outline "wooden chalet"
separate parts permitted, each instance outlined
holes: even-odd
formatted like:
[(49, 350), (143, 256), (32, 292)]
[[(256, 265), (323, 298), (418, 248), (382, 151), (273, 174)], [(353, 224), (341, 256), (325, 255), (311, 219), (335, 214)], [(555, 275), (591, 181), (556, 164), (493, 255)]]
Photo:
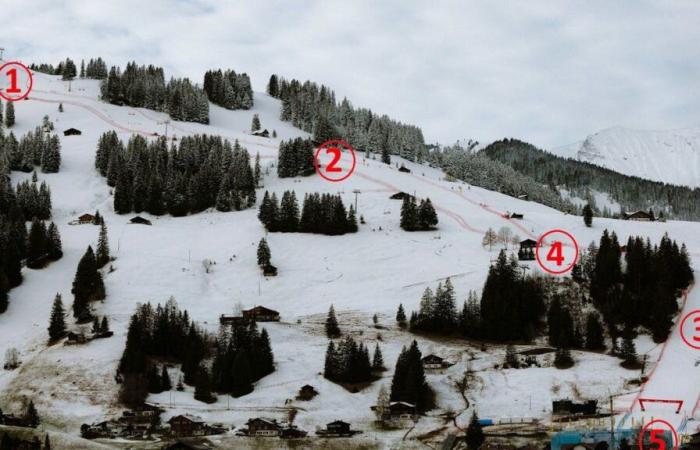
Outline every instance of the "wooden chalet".
[(639, 210), (641, 211), (627, 212), (623, 213), (622, 217), (624, 220), (641, 221), (654, 221), (655, 219), (652, 211), (647, 212)]
[(297, 400), (308, 401), (314, 398), (318, 393), (313, 386), (307, 384), (301, 387), (296, 397)]
[(411, 173), (411, 170), (406, 167), (405, 167), (402, 163), (398, 170), (400, 172), (407, 173)]
[(242, 311), (243, 316), (246, 320), (260, 322), (280, 321), (280, 316), (278, 312), (274, 310), (261, 306), (254, 306), (256, 307), (246, 310)]
[(421, 359), (424, 369), (430, 370), (435, 369), (440, 369), (449, 365), (444, 359), (438, 356), (433, 354), (429, 354)]
[(280, 435), (281, 431), (281, 426), (275, 419), (254, 418), (247, 421), (247, 435), (254, 437), (275, 437)]
[(78, 217), (77, 221), (75, 221), (79, 224), (90, 224), (94, 223), (95, 219), (95, 216), (90, 214), (85, 213)]
[(289, 438), (287, 439), (296, 438), (301, 438), (306, 436), (307, 432), (293, 425), (289, 425), (289, 426), (281, 428), (279, 436), (282, 438)]
[(81, 332), (76, 333), (71, 331), (67, 333), (67, 338), (66, 345), (75, 345), (84, 344), (88, 342), (89, 340), (85, 334)]
[(152, 225), (151, 221), (140, 216), (137, 216), (130, 219), (130, 223), (135, 224)]
[(525, 217), (524, 216), (523, 214), (516, 213), (512, 213), (510, 216), (511, 219), (516, 219), (521, 220)]
[(270, 264), (268, 264), (263, 267), (263, 275), (267, 277), (268, 276), (277, 276), (277, 269), (274, 265)]
[(82, 133), (81, 131), (75, 128), (69, 128), (63, 131), (64, 136), (81, 135)]
[(390, 402), (389, 409), (389, 415), (392, 420), (414, 420), (417, 416), (416, 406), (410, 403), (401, 401), (396, 401), (394, 402)]
[(210, 434), (210, 428), (202, 419), (189, 415), (178, 415), (169, 419), (168, 422), (171, 428), (171, 434), (175, 436), (201, 436)]
[(219, 320), (221, 325), (232, 326), (247, 325), (248, 320), (242, 316), (228, 315), (223, 315), (222, 313)]
[(160, 415), (163, 411), (161, 408), (147, 404), (142, 405), (129, 410), (123, 411), (122, 415), (118, 420), (119, 422), (129, 424), (149, 424), (158, 423), (160, 419)]
[(537, 244), (537, 241), (528, 238), (520, 242), (520, 249), (535, 249)]
[(270, 134), (268, 130), (266, 129), (262, 130), (259, 130), (255, 132), (251, 133), (255, 136), (267, 138), (269, 138)]

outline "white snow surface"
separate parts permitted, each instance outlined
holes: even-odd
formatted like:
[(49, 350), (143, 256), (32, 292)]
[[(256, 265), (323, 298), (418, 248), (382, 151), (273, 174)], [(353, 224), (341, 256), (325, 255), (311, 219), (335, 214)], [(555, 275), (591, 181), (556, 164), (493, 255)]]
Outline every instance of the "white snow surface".
[[(97, 81), (74, 80), (71, 93), (59, 78), (36, 73), (34, 93), (16, 105), (16, 135), (32, 130), (48, 114), (59, 132), (71, 126), (83, 130), (82, 136), (61, 137), (63, 162), (59, 174), (38, 174), (50, 185), (53, 196), (53, 218), (62, 234), (64, 257), (43, 270), (24, 270), (24, 283), (11, 291), (9, 309), (0, 316), (0, 356), (11, 346), (19, 349), (23, 363), (16, 371), (0, 371), (0, 408), (16, 412), (24, 396), (34, 398), (47, 430), (60, 430), (77, 435), (81, 423), (113, 418), (121, 413), (113, 376), (124, 345), (129, 317), (140, 302), (164, 303), (171, 296), (203, 326), (215, 333), (220, 313), (229, 313), (238, 301), (245, 306), (262, 305), (281, 311), (282, 322), (263, 325), (270, 333), (277, 371), (257, 382), (254, 392), (237, 400), (221, 395), (213, 406), (194, 401), (191, 390), (153, 395), (148, 399), (167, 408), (163, 418), (185, 412), (240, 428), (250, 416), (284, 417), (285, 400), (293, 398), (301, 385), (312, 384), (321, 394), (311, 401), (292, 403), (301, 408), (295, 423), (309, 432), (335, 419), (348, 420), (368, 438), (389, 444), (402, 439), (406, 430), (384, 432), (373, 429), (373, 406), (380, 384), (390, 385), (392, 370), (401, 348), (416, 338), (424, 355), (434, 352), (457, 364), (439, 373), (430, 373), (428, 379), (437, 394), (438, 408), (419, 421), (412, 436), (447, 425), (438, 415), (450, 408), (458, 413), (457, 424), (465, 427), (471, 414), (452, 385), (469, 364), (479, 379), (468, 395), (482, 418), (548, 416), (553, 398), (605, 398), (608, 394), (626, 391), (625, 381), (639, 375), (620, 367), (618, 359), (602, 354), (575, 351), (576, 367), (562, 371), (549, 367), (520, 370), (493, 369), (503, 361), (504, 346), (490, 345), (483, 349), (459, 339), (432, 339), (417, 337), (396, 327), (393, 315), (401, 302), (408, 312), (417, 308), (423, 290), (450, 276), (461, 302), (472, 289), (480, 291), (496, 250), (489, 252), (480, 245), (484, 230), (509, 226), (522, 238), (536, 238), (550, 229), (561, 228), (573, 234), (581, 247), (599, 238), (604, 228), (614, 230), (624, 243), (629, 235), (645, 235), (657, 242), (664, 233), (687, 244), (695, 267), (700, 267), (700, 224), (689, 222), (644, 223), (595, 218), (592, 229), (584, 226), (582, 218), (459, 182), (446, 182), (441, 171), (394, 158), (412, 170), (411, 175), (358, 154), (356, 173), (343, 183), (330, 183), (318, 177), (279, 179), (272, 167), (260, 192), (295, 189), (299, 198), (312, 191), (340, 193), (347, 204), (356, 200), (352, 190), (358, 189), (358, 214), (366, 218), (358, 233), (340, 237), (273, 233), (266, 235), (280, 276), (265, 279), (256, 265), (256, 243), (267, 234), (257, 218), (257, 209), (227, 213), (210, 211), (186, 217), (150, 217), (153, 227), (127, 224), (131, 215), (114, 215), (109, 187), (93, 167), (97, 137), (114, 128), (125, 141), (133, 129), (147, 134), (164, 131), (165, 114), (143, 109), (109, 105), (99, 101)], [(108, 316), (116, 336), (81, 346), (46, 345), (49, 313), (54, 295), (61, 292), (68, 311), (72, 302), (71, 285), (77, 263), (88, 245), (96, 245), (98, 227), (67, 225), (75, 216), (98, 209), (105, 216), (116, 270), (105, 274), (107, 300), (94, 305), (96, 314)], [(326, 343), (322, 322), (331, 303), (337, 310), (341, 328), (372, 347), (379, 341), (388, 370), (381, 381), (355, 395), (321, 377)], [(256, 138), (247, 132), (253, 113), (258, 113), (264, 128), (276, 130), (280, 139), (306, 134), (278, 120), (280, 103), (263, 93), (255, 93), (255, 107), (248, 111), (230, 111), (211, 105), (211, 125), (170, 122), (169, 134), (211, 133), (239, 140), (253, 155), (259, 151), (266, 168), (275, 161), (279, 139)], [(644, 393), (684, 398), (687, 414), (692, 414), (700, 394), (700, 369), (693, 365), (698, 352), (684, 350), (674, 331), (662, 362)], [(400, 202), (388, 198), (397, 189), (432, 199), (440, 219), (437, 232), (407, 233), (399, 229)], [(654, 363), (661, 350), (646, 337), (639, 338), (636, 347)], [(700, 308), (700, 291), (694, 289), (688, 297), (684, 312)], [(506, 211), (524, 213), (524, 221), (512, 221), (502, 217)], [(204, 273), (203, 259), (215, 260), (212, 273)], [(372, 314), (378, 313), (382, 329), (373, 327)], [(630, 398), (615, 406), (623, 410), (633, 405)], [(655, 417), (676, 416), (662, 407)], [(14, 183), (31, 175), (12, 173)], [(65, 112), (57, 113), (58, 103), (63, 101)], [(527, 263), (533, 272), (539, 270), (535, 262)]]
[(700, 187), (700, 127), (672, 130), (638, 130), (620, 127), (613, 127), (598, 132), (587, 137), (582, 141), (551, 149), (550, 151), (557, 155), (592, 163), (624, 174), (667, 183), (692, 187)]

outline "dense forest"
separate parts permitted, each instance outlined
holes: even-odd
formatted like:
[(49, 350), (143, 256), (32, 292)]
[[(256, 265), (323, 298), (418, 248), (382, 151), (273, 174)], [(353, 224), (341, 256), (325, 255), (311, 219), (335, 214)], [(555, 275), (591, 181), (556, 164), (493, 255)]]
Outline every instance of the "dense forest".
[(137, 66), (135, 62), (130, 62), (122, 73), (119, 67), (113, 66), (101, 85), (101, 95), (103, 100), (113, 104), (147, 108), (168, 113), (172, 119), (176, 120), (197, 122), (209, 124), (209, 105), (207, 96), (203, 89), (186, 78), (180, 79), (172, 78), (166, 83), (163, 69), (152, 65), (146, 66)]
[(277, 170), (278, 176), (280, 178), (294, 177), (298, 175), (310, 175), (315, 173), (314, 160), (314, 146), (312, 141), (308, 139), (298, 138), (287, 141), (281, 141), (279, 146)]
[(492, 159), (479, 152), (473, 151), (476, 143), (471, 141), (465, 145), (457, 143), (452, 146), (432, 148), (427, 158), (431, 165), (442, 168), (447, 175), (474, 185), (515, 197), (525, 198), (546, 205), (564, 212), (577, 212), (577, 207), (570, 202), (563, 199), (558, 191), (539, 182), (527, 175), (521, 174), (508, 165)]
[(220, 69), (207, 71), (204, 76), (203, 88), (210, 101), (218, 105), (231, 110), (242, 109), (250, 109), (253, 105), (253, 93), (249, 76), (245, 73), (239, 74), (232, 70), (227, 70), (223, 72)]
[(274, 371), (274, 360), (268, 335), (264, 328), (260, 333), (254, 322), (249, 326), (237, 326), (220, 330), (219, 337), (214, 337), (201, 330), (185, 311), (181, 311), (172, 297), (164, 306), (157, 305), (155, 309), (148, 303), (139, 306), (130, 321), (125, 348), (119, 364), (117, 380), (121, 382), (120, 400), (127, 405), (141, 405), (149, 392), (166, 390), (172, 387), (172, 383), (162, 383), (168, 376), (167, 371), (154, 369), (159, 361), (165, 359), (181, 365), (182, 379), (178, 384), (184, 383), (195, 386), (195, 398), (204, 402), (211, 402), (215, 400), (213, 392), (230, 393), (235, 396), (245, 395), (253, 390), (252, 383)]
[[(57, 136), (49, 136), (49, 132), (53, 129), (53, 124), (44, 118), (45, 134), (39, 126), (34, 133), (29, 133), (17, 141), (12, 131), (5, 137), (1, 116), (0, 118), (0, 314), (7, 309), (9, 299), (8, 292), (22, 283), (22, 265), (37, 269), (62, 256), (60, 236), (56, 225), (52, 223), (47, 226), (44, 221), (50, 219), (52, 206), (50, 189), (43, 180), (40, 184), (35, 171), (31, 180), (26, 180), (13, 187), (9, 176), (12, 169), (30, 172), (40, 166), (44, 172), (57, 172), (60, 167), (60, 143)], [(31, 232), (27, 233), (27, 221), (32, 221)], [(7, 110), (14, 109), (11, 103), (7, 103)], [(0, 116), (2, 111), (0, 102)]]
[(421, 129), (415, 126), (401, 123), (384, 115), (379, 115), (366, 108), (356, 108), (345, 98), (338, 104), (334, 92), (326, 86), (309, 81), (302, 82), (295, 79), (287, 80), (277, 75), (272, 75), (267, 86), (268, 94), (282, 101), (281, 119), (290, 122), (296, 127), (313, 134), (315, 143), (319, 144), (327, 140), (335, 138), (344, 139), (358, 151), (373, 152), (379, 154), (383, 151), (403, 157), (413, 161), (422, 161), (425, 155), (425, 144)]
[(106, 177), (109, 185), (114, 187), (114, 210), (120, 214), (145, 211), (155, 215), (169, 213), (174, 216), (181, 216), (202, 211), (213, 206), (220, 211), (237, 211), (253, 206), (256, 201), (255, 189), (260, 177), (259, 158), (255, 162), (255, 168), (251, 166), (249, 153), (237, 141), (232, 145), (229, 141), (217, 136), (202, 135), (186, 136), (168, 149), (166, 141), (163, 137), (150, 142), (138, 135), (133, 135), (125, 145), (113, 131), (104, 134), (99, 138), (94, 165), (102, 175)]
[(627, 211), (654, 209), (657, 216), (662, 212), (666, 217), (687, 220), (700, 220), (700, 189), (673, 185), (647, 180), (637, 177), (625, 175), (590, 163), (560, 157), (541, 150), (528, 143), (513, 139), (506, 139), (492, 143), (478, 154), (508, 165), (519, 173), (532, 178), (541, 184), (545, 184), (553, 189), (564, 188), (584, 198), (588, 189), (607, 193)]

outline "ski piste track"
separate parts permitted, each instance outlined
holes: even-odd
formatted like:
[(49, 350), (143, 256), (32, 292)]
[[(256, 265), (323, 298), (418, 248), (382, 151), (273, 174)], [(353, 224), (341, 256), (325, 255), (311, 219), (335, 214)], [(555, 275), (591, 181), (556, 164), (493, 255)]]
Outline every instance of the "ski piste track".
[[(81, 108), (108, 124), (124, 132), (133, 133), (151, 137), (158, 136), (157, 132), (128, 127), (119, 123), (98, 109), (81, 101), (73, 100), (74, 98), (88, 100), (92, 102), (100, 102), (87, 96), (54, 92), (50, 91), (34, 90), (34, 92), (65, 97), (69, 99), (52, 99), (30, 95), (28, 100), (55, 104), (64, 103)], [(415, 179), (434, 187), (454, 194), (473, 205), (479, 207), (520, 230), (533, 240), (538, 237), (520, 223), (507, 217), (505, 213), (494, 209), (487, 205), (478, 202), (465, 196), (463, 192), (455, 191), (431, 180), (409, 173)], [(458, 213), (434, 204), (435, 208), (454, 220), (457, 225), (467, 231), (483, 235), (485, 231), (472, 226)], [(400, 192), (398, 187), (374, 177), (361, 173), (357, 170), (357, 175), (364, 179), (381, 186), (389, 191)], [(261, 146), (277, 150), (277, 146), (265, 143), (255, 142), (238, 139), (241, 143)], [(169, 126), (183, 134), (192, 134), (192, 131), (171, 122)], [(158, 122), (157, 118), (145, 113), (141, 109), (131, 108), (148, 120)], [(260, 156), (267, 159), (275, 156)]]
[[(647, 380), (636, 394), (628, 408), (620, 412), (625, 414), (618, 422), (618, 427), (629, 426), (632, 419), (640, 420), (652, 417), (665, 419), (674, 426), (679, 434), (691, 432), (688, 422), (692, 420), (700, 407), (700, 381), (694, 376), (700, 369), (693, 370), (694, 359), (700, 356), (692, 353), (681, 341), (679, 326), (680, 318), (689, 311), (700, 307), (700, 290), (691, 288), (684, 293), (682, 311), (669, 338), (663, 345), (655, 366), (647, 373)], [(47, 98), (31, 95), (27, 100), (53, 104), (64, 103), (83, 109), (111, 126), (123, 132), (139, 134), (143, 136), (158, 136), (157, 132), (134, 128), (123, 125), (95, 107), (85, 103), (84, 99), (95, 103), (102, 103), (90, 97), (79, 95), (35, 90), (34, 92), (62, 97), (66, 99)], [(537, 239), (537, 235), (502, 212), (468, 197), (461, 189), (455, 190), (429, 179), (413, 174), (406, 174), (416, 180), (457, 196), (474, 206), (478, 207), (513, 226), (532, 239)], [(639, 398), (654, 398), (658, 395), (666, 395), (669, 390), (673, 400), (683, 400), (683, 407), (681, 413), (677, 414), (669, 408), (656, 406), (665, 404), (660, 403), (647, 406), (646, 411), (641, 411)], [(466, 231), (483, 235), (485, 231), (472, 226), (458, 213), (435, 204), (435, 208), (451, 219), (460, 227)], [(379, 186), (377, 191), (400, 192), (400, 188), (383, 180), (361, 172), (362, 165), (357, 165), (356, 175)], [(241, 143), (261, 146), (277, 150), (277, 146), (261, 142), (255, 142), (238, 139)], [(148, 120), (161, 124), (158, 119), (139, 109), (131, 108)], [(170, 122), (172, 129), (184, 134), (193, 134), (190, 130)], [(690, 370), (686, 371), (676, 358), (679, 354), (684, 356), (683, 363), (691, 365)], [(260, 158), (274, 158), (276, 155), (265, 155)], [(693, 406), (692, 410), (688, 410), (689, 404)], [(668, 373), (676, 376), (670, 377)]]

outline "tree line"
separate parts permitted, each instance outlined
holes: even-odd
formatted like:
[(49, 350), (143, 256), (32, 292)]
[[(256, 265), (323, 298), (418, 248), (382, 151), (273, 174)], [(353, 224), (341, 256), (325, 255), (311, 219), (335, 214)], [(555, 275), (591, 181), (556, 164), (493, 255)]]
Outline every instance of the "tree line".
[(173, 120), (198, 122), (209, 124), (209, 106), (207, 96), (203, 89), (186, 78), (178, 79), (173, 77), (166, 83), (163, 69), (152, 65), (144, 66), (139, 66), (134, 62), (129, 62), (123, 72), (116, 66), (111, 66), (107, 78), (102, 81), (101, 88), (101, 95), (103, 100), (113, 104), (147, 108), (168, 113)]
[(184, 137), (168, 149), (165, 137), (149, 142), (140, 135), (133, 135), (125, 147), (114, 131), (102, 135), (98, 142), (95, 161), (96, 168), (107, 180), (107, 184), (114, 187), (114, 210), (119, 214), (145, 211), (155, 215), (169, 214), (179, 216), (196, 213), (212, 207), (220, 211), (237, 211), (253, 206), (256, 201), (255, 189), (260, 179), (260, 164), (258, 156), (253, 169), (247, 150), (236, 141), (233, 145), (228, 141), (218, 136), (198, 135)]
[(0, 136), (0, 144), (3, 148), (4, 157), (0, 157), (0, 167), (7, 165), (10, 170), (26, 172), (32, 172), (38, 165), (43, 173), (55, 173), (59, 171), (61, 162), (60, 141), (56, 134), (49, 134), (53, 129), (53, 125), (46, 116), (44, 126), (35, 128), (34, 132), (29, 132), (23, 136), (18, 141), (11, 131), (7, 137)]
[(340, 383), (359, 383), (373, 380), (372, 372), (373, 368), (370, 359), (368, 348), (361, 342), (358, 344), (351, 336), (347, 336), (336, 346), (333, 340), (330, 340), (327, 348), (324, 366), (324, 377), (332, 381)]
[(406, 195), (403, 200), (400, 217), (400, 225), (403, 230), (408, 231), (425, 231), (434, 229), (438, 222), (437, 214), (429, 198), (423, 199), (418, 206), (414, 196)]
[(155, 309), (148, 303), (139, 306), (130, 321), (125, 348), (118, 369), (118, 380), (121, 380), (120, 400), (127, 405), (141, 405), (149, 391), (149, 372), (152, 386), (164, 390), (162, 375), (160, 384), (153, 380), (153, 366), (157, 359), (167, 359), (181, 365), (182, 382), (195, 386), (195, 398), (208, 403), (215, 400), (213, 392), (228, 393), (237, 396), (244, 395), (252, 391), (252, 383), (274, 370), (274, 360), (267, 331), (258, 332), (256, 325), (222, 329), (217, 337), (213, 337), (202, 330), (190, 319), (186, 310), (182, 311), (172, 297), (163, 307), (159, 303)]
[(268, 94), (282, 101), (281, 120), (290, 122), (296, 127), (313, 134), (316, 145), (333, 138), (344, 139), (359, 151), (393, 154), (415, 161), (422, 161), (425, 155), (425, 145), (421, 129), (415, 126), (402, 123), (392, 119), (385, 115), (379, 115), (366, 108), (356, 108), (345, 98), (338, 104), (334, 92), (326, 86), (309, 81), (302, 82), (295, 79), (287, 80), (277, 75), (272, 75), (267, 86)]
[(238, 74), (232, 70), (223, 71), (219, 70), (208, 70), (204, 76), (203, 87), (204, 91), (211, 102), (230, 110), (245, 109), (250, 109), (253, 105), (253, 93), (249, 76), (245, 73)]
[(273, 232), (291, 232), (314, 233), (330, 235), (339, 235), (356, 232), (358, 228), (353, 204), (347, 211), (340, 195), (314, 193), (305, 195), (300, 215), (295, 191), (285, 191), (279, 203), (275, 192), (270, 195), (267, 190), (260, 205), (258, 217), (267, 230)]
[(479, 153), (491, 159), (506, 164), (516, 171), (554, 189), (562, 187), (574, 192), (586, 192), (591, 189), (607, 193), (627, 211), (653, 209), (669, 218), (699, 221), (700, 217), (700, 188), (691, 188), (663, 183), (623, 174), (589, 163), (553, 155), (525, 142), (513, 139), (506, 139), (492, 143)]

